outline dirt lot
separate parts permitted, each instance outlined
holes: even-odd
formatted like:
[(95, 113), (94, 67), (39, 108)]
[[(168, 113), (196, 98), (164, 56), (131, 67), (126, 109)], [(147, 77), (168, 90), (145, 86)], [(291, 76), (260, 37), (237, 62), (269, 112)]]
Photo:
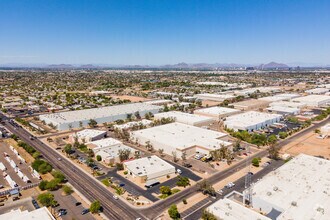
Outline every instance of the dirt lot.
[(216, 106), (222, 103), (220, 102), (208, 100), (203, 100), (202, 102), (202, 106), (205, 107), (209, 107)]
[(326, 158), (330, 159), (330, 138), (321, 139), (317, 137), (319, 136), (313, 132), (310, 132), (304, 136), (293, 141), (287, 145), (282, 148), (281, 152), (283, 153), (287, 153), (291, 155), (297, 155), (301, 153), (302, 153), (314, 156), (322, 156)]
[(121, 96), (111, 96), (112, 98), (122, 100), (130, 100), (132, 102), (141, 102), (151, 100), (146, 98), (135, 96), (123, 95)]

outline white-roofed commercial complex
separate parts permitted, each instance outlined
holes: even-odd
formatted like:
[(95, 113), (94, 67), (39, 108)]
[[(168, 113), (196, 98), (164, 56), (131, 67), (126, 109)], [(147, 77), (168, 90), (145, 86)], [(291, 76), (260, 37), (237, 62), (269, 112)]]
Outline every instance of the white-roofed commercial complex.
[(297, 102), (300, 103), (305, 104), (310, 107), (323, 107), (330, 106), (330, 96), (324, 95), (309, 95), (307, 96), (300, 97), (298, 98), (292, 99), (293, 102)]
[(227, 94), (217, 94), (206, 93), (202, 94), (198, 94), (194, 96), (198, 99), (204, 100), (208, 100), (221, 102), (225, 100), (229, 100), (235, 98), (235, 96)]
[(309, 94), (324, 94), (330, 91), (329, 90), (328, 88), (313, 88), (315, 89), (306, 90), (305, 92)]
[(275, 123), (280, 121), (282, 117), (281, 115), (277, 114), (264, 113), (262, 112), (250, 111), (244, 113), (231, 116), (227, 117), (225, 121), (224, 122), (224, 126), (227, 128), (235, 130), (235, 131), (242, 130), (252, 131), (264, 128)]
[(196, 115), (177, 111), (172, 111), (168, 112), (160, 113), (154, 115), (154, 119), (168, 118), (172, 118), (177, 122), (178, 122), (190, 125), (198, 126), (207, 125), (214, 122), (214, 119), (209, 117)]
[(300, 95), (299, 94), (287, 93), (282, 93), (284, 94), (279, 94), (272, 96), (270, 96), (259, 98), (259, 100), (267, 101), (271, 102), (280, 101), (288, 101), (294, 98), (300, 97)]
[(226, 198), (219, 200), (207, 208), (207, 211), (213, 214), (217, 219), (232, 220), (271, 220), (271, 219), (263, 215), (262, 215), (255, 211), (245, 207), (242, 205), (230, 199)]
[(150, 112), (154, 114), (159, 112), (162, 107), (147, 104), (143, 103), (133, 103), (131, 104), (127, 104), (112, 106), (91, 109), (72, 111), (57, 113), (41, 115), (40, 114), (39, 119), (47, 124), (52, 124), (59, 130), (67, 130), (71, 127), (76, 128), (80, 127), (80, 124), (87, 126), (91, 118), (99, 124), (111, 122), (118, 120), (122, 120), (127, 118), (127, 115), (132, 114), (138, 112), (142, 118), (146, 113)]
[(105, 137), (106, 137), (107, 132), (105, 131), (93, 129), (84, 129), (84, 130), (77, 132), (69, 136), (69, 139), (72, 143), (77, 140), (78, 142), (82, 143), (94, 141), (101, 139)]
[(50, 213), (46, 207), (41, 207), (43, 208), (36, 209), (32, 211), (25, 210), (23, 211), (19, 209), (13, 210), (9, 211), (11, 212), (5, 213), (0, 215), (0, 220), (23, 220), (21, 219), (28, 220), (55, 220), (55, 219), (51, 213)]
[(274, 212), (272, 213), (279, 213), (277, 217), (272, 219), (280, 220), (299, 219), (328, 220), (330, 215), (330, 161), (308, 155), (300, 154), (284, 165), (266, 176), (260, 181), (253, 186), (253, 193), (252, 204), (254, 209), (266, 213)]
[(268, 174), (260, 180), (253, 184), (252, 193), (252, 200), (251, 207), (246, 207), (240, 202), (229, 199), (230, 195), (225, 198), (211, 205), (207, 210), (215, 215), (219, 219), (238, 220), (250, 220), (254, 219), (267, 220), (328, 220), (330, 215), (330, 161), (316, 157), (301, 154), (286, 163), (276, 170)]
[(156, 150), (163, 149), (165, 154), (172, 155), (172, 152), (176, 152), (176, 153), (179, 158), (182, 154), (182, 152), (186, 152), (188, 157), (193, 155), (196, 153), (209, 154), (210, 152), (220, 148), (222, 146), (232, 147), (232, 143), (225, 141), (229, 138), (227, 134), (180, 123), (175, 122), (168, 124), (131, 132), (131, 136), (132, 140), (140, 144), (145, 145), (149, 141), (153, 146)]
[(215, 118), (213, 119), (219, 120), (222, 118), (235, 114), (239, 113), (241, 111), (236, 109), (230, 108), (228, 108), (215, 106), (214, 107), (199, 109), (194, 111), (194, 114), (199, 115), (210, 117)]
[(284, 107), (297, 108), (301, 109), (307, 106), (305, 105), (307, 104), (302, 103), (287, 101), (280, 101), (278, 102), (273, 102), (268, 105), (271, 107), (279, 106)]
[(267, 107), (268, 112), (273, 113), (284, 115), (296, 115), (300, 113), (300, 109), (298, 108), (287, 107), (281, 106), (272, 106), (268, 108)]
[(149, 156), (151, 157), (146, 157), (129, 161), (123, 163), (124, 165), (124, 169), (128, 171), (128, 174), (134, 177), (135, 178), (139, 179), (140, 182), (145, 182), (157, 179), (165, 176), (170, 175), (175, 173), (175, 167), (163, 160), (156, 156)]

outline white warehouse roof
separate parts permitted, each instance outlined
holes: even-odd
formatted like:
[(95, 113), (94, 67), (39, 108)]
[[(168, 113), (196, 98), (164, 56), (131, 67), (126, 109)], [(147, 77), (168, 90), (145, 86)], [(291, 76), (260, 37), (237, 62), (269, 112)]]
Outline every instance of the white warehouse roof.
[(177, 149), (184, 150), (187, 148), (194, 146), (200, 146), (211, 150), (219, 149), (222, 143), (225, 147), (231, 145), (231, 143), (217, 139), (222, 138), (227, 136), (227, 134), (211, 130), (209, 130), (193, 126), (175, 122), (168, 124), (132, 132), (132, 136), (133, 136), (139, 139), (143, 139), (148, 140), (155, 145), (159, 144), (163, 144)]
[(103, 139), (95, 141), (90, 142), (87, 144), (91, 144), (95, 145), (95, 149), (100, 149), (105, 148), (111, 146), (122, 144), (122, 142), (117, 140), (113, 138), (106, 138), (104, 139)]
[(271, 106), (279, 106), (284, 107), (299, 108), (303, 108), (307, 105), (303, 103), (294, 102), (284, 101), (280, 101), (278, 102), (273, 102), (268, 105)]
[(0, 215), (0, 220), (23, 220), (21, 219), (28, 220), (55, 220), (55, 219), (51, 214), (46, 207), (41, 207), (43, 208), (36, 209), (32, 211), (29, 212), (28, 210), (21, 211), (20, 209), (15, 210), (11, 210), (10, 212), (3, 214)]
[(91, 139), (95, 137), (99, 137), (97, 136), (102, 135), (108, 133), (105, 131), (93, 129), (84, 129), (84, 130), (77, 132), (74, 134), (72, 135), (80, 139), (86, 138), (84, 139), (88, 140)]
[(127, 168), (129, 170), (137, 176), (152, 176), (156, 174), (165, 170), (171, 170), (175, 171), (175, 167), (170, 164), (167, 162), (154, 155), (153, 156), (141, 158), (130, 161), (124, 162), (124, 164)]
[(209, 117), (203, 116), (194, 115), (194, 114), (185, 113), (177, 111), (169, 111), (171, 112), (167, 112), (159, 113), (154, 115), (154, 119), (169, 118), (173, 118), (176, 122), (185, 123), (183, 124), (193, 125), (205, 123), (211, 123), (215, 120), (214, 119)]
[(42, 115), (40, 117), (51, 119), (59, 123), (66, 123), (79, 121), (86, 120), (101, 118), (115, 116), (125, 114), (130, 114), (134, 113), (138, 111), (147, 111), (157, 109), (159, 111), (160, 107), (147, 104), (143, 103), (130, 103), (132, 104), (117, 105), (98, 108), (89, 109), (72, 111)]
[(266, 109), (268, 110), (268, 111), (277, 113), (282, 114), (280, 113), (289, 114), (298, 114), (300, 111), (300, 109), (296, 108), (281, 106), (272, 106)]
[(268, 206), (266, 209), (270, 206), (281, 212), (276, 219), (278, 220), (299, 219), (328, 220), (330, 215), (330, 161), (308, 155), (300, 154), (289, 162), (283, 165), (283, 166), (267, 175), (253, 186), (253, 207), (258, 211), (260, 206)]
[(193, 112), (196, 114), (206, 114), (210, 115), (219, 116), (228, 114), (232, 114), (240, 112), (241, 111), (236, 109), (223, 107), (214, 106), (214, 107), (205, 108), (196, 110)]
[(254, 130), (259, 129), (264, 126), (267, 126), (279, 121), (280, 120), (282, 116), (278, 114), (263, 113), (263, 112), (250, 111), (244, 113), (231, 116), (227, 117), (223, 124), (227, 126), (227, 127), (236, 130)]
[(330, 91), (329, 90), (328, 88), (315, 88), (313, 89), (307, 90), (304, 92), (311, 94), (323, 94)]
[(207, 211), (211, 213), (217, 217), (218, 219), (231, 220), (271, 220), (271, 219), (267, 217), (262, 215), (257, 212), (246, 207), (238, 203), (227, 198), (225, 198), (219, 200), (207, 208)]
[(102, 158), (103, 159), (113, 159), (119, 157), (118, 153), (119, 153), (120, 150), (130, 150), (131, 153), (134, 153), (136, 150), (130, 147), (123, 144), (118, 144), (120, 145), (114, 145), (106, 147), (95, 152), (96, 155), (100, 155)]
[(233, 99), (235, 96), (227, 94), (218, 94), (202, 93), (204, 94), (199, 94), (195, 95), (196, 98), (204, 100), (221, 101), (223, 101), (227, 99)]
[(292, 99), (293, 102), (297, 102), (305, 104), (308, 106), (325, 106), (330, 105), (330, 96), (324, 95), (307, 95), (309, 96), (305, 96)]
[(260, 100), (272, 102), (279, 101), (290, 100), (294, 98), (300, 97), (300, 95), (298, 94), (288, 93), (284, 93), (282, 94), (278, 94), (273, 96), (269, 96), (260, 98), (258, 99)]

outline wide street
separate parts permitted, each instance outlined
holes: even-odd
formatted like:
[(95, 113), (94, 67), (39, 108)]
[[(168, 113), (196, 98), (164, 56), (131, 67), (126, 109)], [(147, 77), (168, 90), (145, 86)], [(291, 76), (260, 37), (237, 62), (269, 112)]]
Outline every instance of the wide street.
[[(5, 122), (6, 128), (18, 136), (24, 141), (38, 150), (43, 156), (49, 162), (57, 169), (61, 170), (66, 175), (68, 180), (75, 188), (81, 192), (90, 200), (99, 200), (104, 208), (104, 214), (110, 219), (135, 219), (139, 217), (146, 219), (153, 219), (159, 215), (171, 205), (191, 196), (197, 193), (198, 187), (195, 185), (172, 196), (164, 200), (159, 200), (149, 207), (144, 209), (134, 208), (123, 201), (119, 200), (115, 200), (112, 198), (113, 194), (108, 191), (100, 182), (79, 169), (70, 161), (55, 150), (41, 142), (40, 140), (36, 139), (30, 140), (30, 133), (19, 127), (15, 127), (8, 122), (8, 118), (1, 114), (0, 115)], [(238, 162), (226, 170), (215, 174), (207, 179), (210, 184), (214, 184), (226, 178), (235, 172), (247, 166), (246, 161), (248, 158)], [(311, 126), (298, 134), (280, 142), (277, 146), (281, 147), (288, 143), (293, 139), (302, 136), (308, 132), (327, 123), (330, 120), (328, 119), (320, 123)], [(263, 150), (254, 155), (256, 157), (263, 157), (268, 154), (267, 150)], [(268, 172), (264, 171), (259, 174), (260, 178)], [(237, 189), (238, 191), (241, 184), (238, 184)], [(271, 169), (272, 165), (268, 168)]]

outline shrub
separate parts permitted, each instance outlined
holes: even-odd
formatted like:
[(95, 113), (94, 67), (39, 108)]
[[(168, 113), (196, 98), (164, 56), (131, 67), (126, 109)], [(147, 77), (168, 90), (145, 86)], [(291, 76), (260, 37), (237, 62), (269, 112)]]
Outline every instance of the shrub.
[(261, 161), (257, 158), (253, 158), (252, 161), (252, 165), (256, 167), (259, 167), (259, 162)]
[(187, 204), (187, 200), (185, 199), (181, 200), (184, 202), (182, 203), (186, 205)]
[(47, 189), (46, 187), (48, 182), (49, 181), (44, 180), (40, 182), (39, 185), (39, 189), (43, 191)]
[(97, 201), (95, 201), (90, 205), (90, 209), (89, 207), (91, 213), (96, 213), (100, 211), (101, 207), (101, 206), (100, 202), (96, 200)]
[(102, 159), (103, 158), (99, 155), (96, 156), (97, 161), (101, 161)]
[(64, 193), (67, 195), (69, 195), (73, 193), (75, 191), (72, 189), (73, 188), (67, 185), (64, 185), (66, 186), (62, 186), (64, 187), (62, 188)]
[(42, 205), (47, 207), (52, 205), (56, 205), (57, 203), (58, 202), (54, 199), (54, 195), (48, 192), (47, 193), (43, 193), (38, 196), (37, 199)]
[(127, 175), (128, 173), (128, 171), (124, 171), (124, 175)]
[(174, 203), (173, 206), (172, 204), (168, 210), (168, 213), (171, 218), (174, 219), (178, 219), (180, 218), (180, 214), (178, 210), (176, 205)]

